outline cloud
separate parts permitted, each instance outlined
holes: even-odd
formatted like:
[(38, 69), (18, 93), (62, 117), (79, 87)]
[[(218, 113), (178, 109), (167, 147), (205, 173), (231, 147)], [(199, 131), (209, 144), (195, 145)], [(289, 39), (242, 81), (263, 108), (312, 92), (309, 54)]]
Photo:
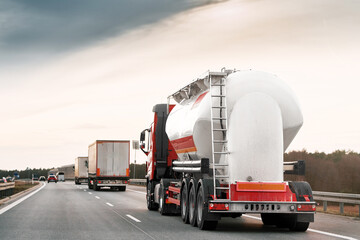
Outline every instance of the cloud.
[(0, 8), (0, 50), (2, 53), (0, 56), (0, 64), (19, 63), (19, 61), (32, 61), (80, 48), (84, 48), (89, 45), (120, 34), (142, 25), (153, 23), (177, 13), (195, 7), (213, 2), (204, 0), (200, 1), (178, 0), (179, 1), (156, 0), (139, 0), (135, 1), (131, 0), (122, 1), (114, 0), (82, 0), (45, 0), (2, 0)]

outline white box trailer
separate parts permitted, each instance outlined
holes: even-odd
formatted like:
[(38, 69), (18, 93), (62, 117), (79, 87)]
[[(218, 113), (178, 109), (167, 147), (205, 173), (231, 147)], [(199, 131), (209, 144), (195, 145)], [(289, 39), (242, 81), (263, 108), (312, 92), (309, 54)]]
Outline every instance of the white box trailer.
[(88, 160), (89, 166), (88, 175), (89, 179), (88, 184), (89, 188), (98, 191), (102, 187), (109, 187), (112, 189), (117, 189), (121, 191), (125, 191), (127, 182), (129, 178), (130, 154), (130, 140), (98, 140), (89, 146), (88, 153)]
[(75, 160), (75, 184), (88, 183), (88, 157), (77, 157)]

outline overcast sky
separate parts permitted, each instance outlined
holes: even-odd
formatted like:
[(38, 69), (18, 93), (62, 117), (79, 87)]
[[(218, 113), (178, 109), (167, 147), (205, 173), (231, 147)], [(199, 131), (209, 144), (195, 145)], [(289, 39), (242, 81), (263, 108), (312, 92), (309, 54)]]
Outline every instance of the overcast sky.
[[(127, 1), (84, 1), (36, 1), (2, 0), (0, 6), (0, 134), (0, 169), (23, 169), (27, 167), (54, 167), (73, 163), (76, 156), (86, 156), (88, 145), (98, 139), (138, 139), (140, 132), (149, 126), (152, 120), (152, 105), (166, 101), (166, 97), (208, 69), (219, 70), (223, 67), (242, 69), (255, 69), (275, 73), (293, 89), (300, 101), (304, 116), (304, 125), (288, 150), (302, 150), (331, 152), (338, 149), (360, 151), (359, 81), (360, 77), (360, 3), (356, 0), (345, 0), (293, 1), (283, 0), (265, 1), (238, 0), (222, 1), (194, 1), (190, 0), (174, 1), (157, 0)], [(138, 162), (145, 162), (145, 157), (138, 151), (137, 156)]]

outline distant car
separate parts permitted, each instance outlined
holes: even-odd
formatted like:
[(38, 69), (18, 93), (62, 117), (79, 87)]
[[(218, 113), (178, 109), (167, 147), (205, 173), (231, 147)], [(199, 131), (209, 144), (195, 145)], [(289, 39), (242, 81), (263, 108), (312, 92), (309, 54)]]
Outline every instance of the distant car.
[(48, 183), (52, 181), (53, 182), (57, 183), (57, 179), (55, 175), (49, 175), (47, 180), (48, 182)]
[(39, 179), (39, 181), (46, 181), (46, 180), (45, 176), (40, 176)]

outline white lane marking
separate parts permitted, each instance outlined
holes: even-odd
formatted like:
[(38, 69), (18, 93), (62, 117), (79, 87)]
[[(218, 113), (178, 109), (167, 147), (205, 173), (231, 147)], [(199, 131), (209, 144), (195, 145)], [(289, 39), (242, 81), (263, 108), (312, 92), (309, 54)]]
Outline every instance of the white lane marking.
[(141, 221), (134, 217), (128, 214), (126, 216), (135, 221), (136, 222), (141, 222)]
[(336, 237), (349, 240), (356, 240), (358, 239), (354, 238), (342, 235), (336, 234), (331, 233), (317, 230), (313, 229), (308, 228), (310, 229), (306, 230), (309, 231), (325, 235), (329, 236)]
[(116, 214), (121, 218), (136, 228), (140, 231), (142, 232), (150, 238), (154, 240), (156, 239), (150, 235), (139, 227), (138, 225), (134, 224), (134, 223), (123, 216), (119, 214), (119, 213), (112, 209), (110, 210), (112, 211)]
[(86, 189), (84, 189), (84, 192), (86, 192)]
[(114, 205), (110, 203), (107, 202), (106, 204), (109, 206), (113, 207)]
[[(356, 240), (358, 239), (342, 235), (326, 232), (322, 231), (309, 228), (307, 231), (308, 231), (321, 234), (325, 235), (339, 238), (349, 240)], [(242, 216), (258, 220), (262, 221), (260, 217), (257, 217), (249, 215), (243, 214)]]
[(93, 193), (89, 192), (87, 192), (91, 195)]
[(259, 217), (257, 217), (249, 215), (243, 214), (242, 216), (254, 219), (262, 221), (260, 220), (263, 220)]
[(4, 213), (14, 207), (19, 204), (25, 200), (38, 192), (43, 189), (46, 185), (46, 183), (43, 183), (43, 186), (31, 193), (18, 200), (7, 206), (1, 209), (0, 210), (0, 215)]
[(100, 197), (96, 196), (95, 197), (95, 198), (100, 199)]
[(142, 194), (146, 195), (146, 192), (142, 192), (130, 189), (127, 189), (127, 191), (130, 191)]

